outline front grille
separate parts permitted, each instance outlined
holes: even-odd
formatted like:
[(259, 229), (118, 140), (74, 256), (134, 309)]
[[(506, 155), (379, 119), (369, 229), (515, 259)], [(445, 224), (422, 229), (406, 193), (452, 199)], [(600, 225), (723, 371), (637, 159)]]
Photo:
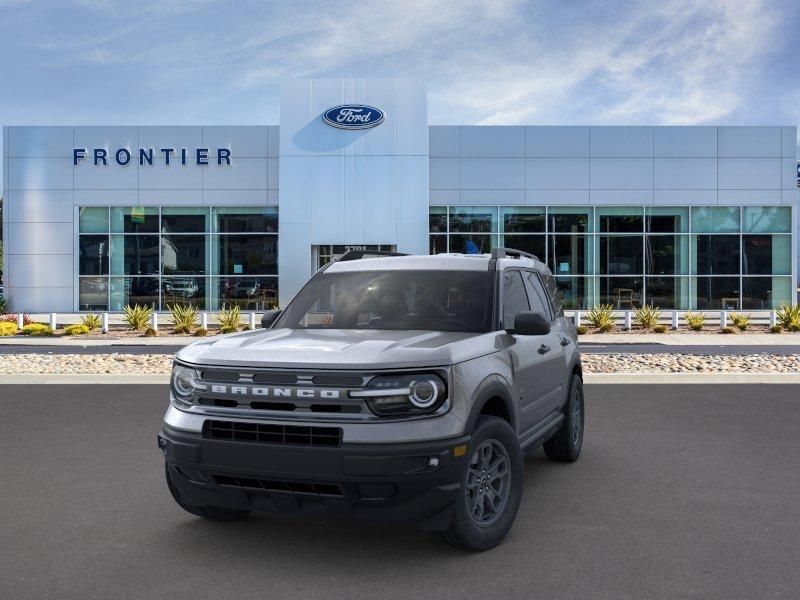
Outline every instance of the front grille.
[(258, 478), (213, 474), (212, 476), (216, 484), (223, 487), (231, 487), (244, 489), (250, 491), (280, 492), (296, 494), (312, 494), (312, 495), (341, 497), (344, 495), (340, 485), (327, 483), (312, 483), (282, 480), (269, 480)]
[(205, 438), (271, 444), (284, 444), (314, 446), (341, 446), (342, 432), (341, 428), (331, 427), (301, 426), (210, 420), (205, 422), (203, 429), (203, 434)]

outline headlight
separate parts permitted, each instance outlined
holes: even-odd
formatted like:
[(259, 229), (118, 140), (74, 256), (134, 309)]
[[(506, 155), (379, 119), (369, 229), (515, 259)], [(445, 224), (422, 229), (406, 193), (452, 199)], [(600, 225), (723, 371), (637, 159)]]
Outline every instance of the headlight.
[(174, 364), (171, 377), (171, 388), (175, 399), (183, 405), (191, 405), (194, 397), (195, 388), (199, 378), (199, 374), (194, 369), (178, 364)]
[(432, 373), (422, 373), (418, 374), (388, 375), (374, 377), (363, 390), (350, 392), (350, 396), (354, 398), (363, 398), (372, 412), (380, 416), (398, 416), (428, 414), (435, 412), (443, 406), (447, 399), (446, 385), (441, 377)]

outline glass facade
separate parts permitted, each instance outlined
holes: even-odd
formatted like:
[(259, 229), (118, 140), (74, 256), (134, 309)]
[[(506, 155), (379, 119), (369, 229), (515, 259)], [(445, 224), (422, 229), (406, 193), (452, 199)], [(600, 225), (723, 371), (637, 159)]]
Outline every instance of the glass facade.
[(121, 311), (126, 304), (143, 304), (162, 311), (175, 304), (191, 304), (201, 309), (216, 309), (238, 305), (244, 310), (265, 310), (277, 305), (278, 208), (274, 207), (134, 207), (80, 207), (79, 212), (79, 282), (78, 287), (79, 311)]
[(666, 309), (692, 310), (732, 309), (771, 309), (792, 301), (791, 262), (791, 209), (787, 206), (706, 207), (656, 206), (593, 207), (537, 206), (516, 207), (498, 206), (436, 206), (430, 208), (430, 253), (452, 252), (475, 253), (489, 252), (498, 245), (531, 252), (547, 262), (562, 293), (565, 309), (585, 309), (599, 303), (610, 304), (617, 309), (633, 309), (646, 304)]

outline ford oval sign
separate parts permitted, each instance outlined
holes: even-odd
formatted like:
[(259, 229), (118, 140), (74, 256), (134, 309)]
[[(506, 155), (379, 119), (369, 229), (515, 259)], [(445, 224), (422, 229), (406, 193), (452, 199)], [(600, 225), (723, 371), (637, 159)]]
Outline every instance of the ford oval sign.
[(366, 105), (354, 104), (347, 104), (333, 107), (325, 111), (322, 116), (325, 123), (331, 126), (343, 129), (356, 130), (371, 128), (381, 124), (385, 119), (385, 115), (383, 111), (375, 107)]

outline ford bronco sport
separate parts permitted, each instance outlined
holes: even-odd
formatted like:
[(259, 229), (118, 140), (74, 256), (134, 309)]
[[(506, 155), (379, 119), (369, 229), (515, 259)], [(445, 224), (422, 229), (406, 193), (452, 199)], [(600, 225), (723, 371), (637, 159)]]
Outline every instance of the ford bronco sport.
[(523, 493), (523, 455), (543, 445), (545, 454), (555, 461), (575, 461), (581, 452), (584, 418), (582, 375), (575, 328), (563, 313), (554, 277), (541, 261), (523, 252), (498, 248), (490, 255), (409, 256), (355, 250), (318, 271), (283, 311), (271, 311), (262, 320), (264, 328), (195, 342), (177, 353), (172, 372), (170, 402), (157, 443), (165, 456), (167, 484), (176, 502), (190, 513), (215, 520), (237, 520), (253, 510), (292, 514), (329, 515), (414, 523), (437, 532), (445, 541), (468, 549), (483, 550), (499, 544), (513, 525)]

